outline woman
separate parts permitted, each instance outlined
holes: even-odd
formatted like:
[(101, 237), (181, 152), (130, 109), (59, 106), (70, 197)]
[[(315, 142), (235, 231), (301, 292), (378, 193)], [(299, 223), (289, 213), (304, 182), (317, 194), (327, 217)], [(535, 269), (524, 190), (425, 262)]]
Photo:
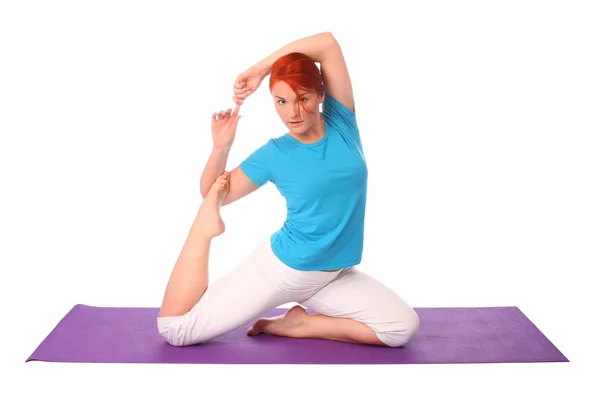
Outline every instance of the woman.
[[(214, 147), (201, 178), (202, 203), (169, 281), (158, 319), (159, 332), (170, 344), (178, 346), (202, 343), (231, 330), (282, 304), (293, 302), (299, 303), (278, 318), (259, 318), (247, 331), (247, 335), (269, 334), (299, 338), (317, 338), (391, 347), (403, 346), (413, 338), (419, 327), (419, 316), (391, 289), (357, 269), (362, 257), (365, 209), (367, 189), (367, 169), (356, 119), (352, 86), (341, 48), (333, 35), (327, 32), (300, 39), (281, 48), (241, 74), (234, 83), (235, 109), (213, 114), (212, 131)], [(218, 209), (253, 192), (271, 180), (286, 200), (287, 217), (282, 227), (263, 241), (241, 264), (213, 283), (208, 284), (208, 258), (211, 239), (225, 231)], [(269, 140), (229, 173), (224, 171), (239, 118), (239, 108), (270, 73), (269, 86), (277, 114), (288, 129), (286, 134)], [(302, 306), (315, 310), (317, 314), (307, 314)], [(320, 72), (315, 63), (320, 63)]]

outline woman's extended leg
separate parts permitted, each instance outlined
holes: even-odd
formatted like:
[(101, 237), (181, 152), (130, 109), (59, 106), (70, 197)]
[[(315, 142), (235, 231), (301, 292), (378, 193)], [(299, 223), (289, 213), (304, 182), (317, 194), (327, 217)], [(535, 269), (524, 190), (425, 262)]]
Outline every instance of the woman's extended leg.
[(282, 265), (271, 250), (270, 237), (259, 245), (246, 259), (228, 273), (209, 284), (208, 277), (208, 264), (210, 243), (213, 238), (223, 233), (225, 226), (219, 214), (219, 209), (228, 191), (227, 173), (217, 179), (206, 196), (200, 208), (169, 280), (162, 305), (157, 318), (158, 331), (169, 344), (176, 346), (187, 346), (206, 342), (248, 322), (259, 315), (277, 306), (293, 300), (297, 295), (289, 285), (282, 285), (281, 272), (277, 269)]
[(198, 211), (187, 238), (170, 277), (166, 288), (162, 305), (158, 317), (177, 316), (185, 314), (198, 302), (205, 292), (208, 286), (208, 263), (211, 240), (224, 232), (225, 226), (220, 215), (220, 207), (229, 190), (228, 173), (226, 172), (217, 178), (201, 205)]
[(159, 333), (169, 344), (176, 346), (185, 346), (205, 343), (238, 327), (245, 324), (259, 315), (287, 301), (285, 292), (280, 292), (265, 276), (263, 272), (264, 259), (270, 259), (270, 243), (264, 241), (248, 255), (248, 257), (226, 274), (209, 284), (204, 294), (190, 310), (180, 315), (158, 317), (157, 322)]
[(206, 342), (243, 324), (260, 314), (286, 301), (286, 293), (282, 292), (266, 279), (262, 267), (263, 262), (273, 258), (269, 242), (264, 242), (251, 253), (246, 259), (224, 276), (209, 284), (208, 273), (209, 247), (212, 239), (224, 232), (225, 227), (219, 212), (221, 204), (228, 192), (228, 174), (226, 172), (215, 181), (200, 207), (188, 236), (169, 280), (162, 305), (157, 318), (158, 331), (173, 346), (186, 346)]

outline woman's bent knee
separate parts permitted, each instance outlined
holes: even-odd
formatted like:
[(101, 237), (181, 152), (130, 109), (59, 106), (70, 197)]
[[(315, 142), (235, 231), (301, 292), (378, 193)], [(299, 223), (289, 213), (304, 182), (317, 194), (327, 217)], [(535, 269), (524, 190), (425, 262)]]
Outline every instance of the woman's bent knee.
[(165, 339), (167, 343), (173, 346), (187, 346), (200, 343), (201, 341), (193, 337), (189, 325), (185, 324), (184, 320), (185, 314), (184, 316), (162, 317), (157, 317), (157, 324), (160, 335)]
[(395, 322), (390, 329), (383, 332), (377, 332), (377, 335), (381, 341), (390, 347), (400, 347), (409, 343), (414, 337), (418, 331), (420, 324), (420, 320), (418, 314), (414, 312)]

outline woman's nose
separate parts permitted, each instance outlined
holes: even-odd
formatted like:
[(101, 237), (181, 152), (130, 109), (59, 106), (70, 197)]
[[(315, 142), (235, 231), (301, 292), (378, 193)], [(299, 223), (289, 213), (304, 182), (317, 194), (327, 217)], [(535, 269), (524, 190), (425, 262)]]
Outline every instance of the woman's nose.
[(294, 118), (295, 117), (299, 114), (300, 110), (299, 109), (299, 104), (295, 105), (292, 105), (291, 108), (290, 117)]

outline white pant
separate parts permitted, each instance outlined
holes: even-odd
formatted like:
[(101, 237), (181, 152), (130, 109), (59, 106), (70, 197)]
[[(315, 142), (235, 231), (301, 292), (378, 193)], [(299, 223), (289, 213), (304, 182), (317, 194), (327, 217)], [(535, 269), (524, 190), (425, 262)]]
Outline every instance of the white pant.
[(298, 271), (284, 264), (272, 252), (268, 237), (244, 260), (230, 272), (209, 285), (199, 302), (186, 315), (171, 317), (157, 317), (158, 332), (173, 346), (184, 346), (205, 342), (239, 327), (264, 313), (285, 303), (296, 302), (318, 313), (330, 316), (348, 318), (362, 322), (372, 329), (383, 343), (393, 347), (403, 346), (414, 336), (419, 326), (419, 316), (391, 289), (354, 267), (347, 268), (333, 272), (319, 271)]

